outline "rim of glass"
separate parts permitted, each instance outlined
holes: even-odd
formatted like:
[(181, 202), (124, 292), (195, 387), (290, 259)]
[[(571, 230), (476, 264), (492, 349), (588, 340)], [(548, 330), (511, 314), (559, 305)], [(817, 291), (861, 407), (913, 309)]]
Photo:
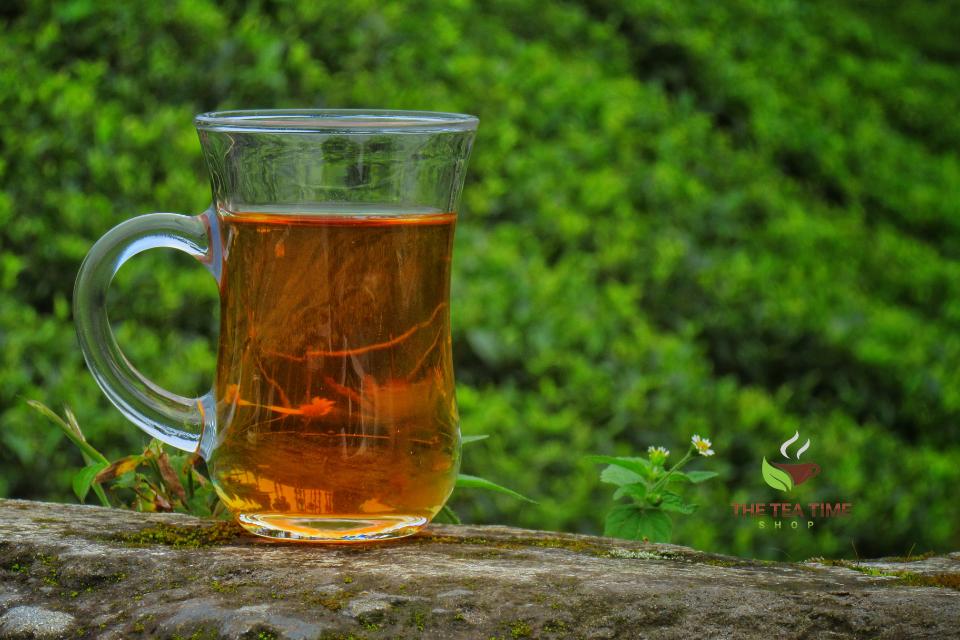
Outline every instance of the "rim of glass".
[(476, 116), (458, 113), (375, 109), (271, 109), (267, 110), (232, 110), (203, 113), (195, 117), (194, 123), (199, 130), (233, 132), (286, 132), (345, 133), (360, 134), (462, 132), (476, 130), (479, 120)]

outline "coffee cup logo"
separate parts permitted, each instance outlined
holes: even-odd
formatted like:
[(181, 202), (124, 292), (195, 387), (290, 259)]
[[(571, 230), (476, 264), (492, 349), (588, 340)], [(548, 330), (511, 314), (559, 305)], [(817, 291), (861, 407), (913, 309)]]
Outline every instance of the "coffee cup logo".
[[(820, 473), (820, 465), (811, 462), (805, 463), (777, 463), (770, 463), (764, 456), (762, 464), (762, 474), (765, 481), (769, 486), (782, 491), (790, 491), (793, 487), (801, 484)], [(780, 448), (781, 453), (789, 462), (791, 459), (787, 449), (801, 438), (798, 431), (794, 436), (785, 441)], [(796, 452), (795, 459), (799, 460), (801, 455), (810, 447), (810, 438)]]

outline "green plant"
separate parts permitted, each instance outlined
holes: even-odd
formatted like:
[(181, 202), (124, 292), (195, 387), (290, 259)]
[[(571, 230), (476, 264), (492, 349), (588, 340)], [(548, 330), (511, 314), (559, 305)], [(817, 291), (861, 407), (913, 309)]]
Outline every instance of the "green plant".
[[(78, 499), (83, 503), (91, 487), (103, 505), (133, 509), (146, 512), (173, 511), (188, 513), (202, 517), (227, 517), (227, 511), (214, 490), (211, 482), (198, 468), (202, 463), (200, 455), (181, 452), (168, 453), (169, 448), (159, 441), (152, 439), (141, 454), (125, 456), (112, 462), (88, 443), (72, 411), (68, 408), (64, 409), (65, 419), (42, 403), (30, 399), (29, 405), (56, 425), (81, 452), (87, 465), (73, 475), (72, 486)], [(501, 493), (523, 501), (534, 502), (519, 493), (478, 476), (459, 474), (456, 481), (456, 488), (485, 490)], [(435, 521), (459, 524), (461, 519), (445, 504)], [(466, 444), (486, 439), (487, 435), (463, 437), (462, 442)]]
[(176, 451), (172, 453), (158, 440), (151, 440), (140, 454), (124, 456), (111, 462), (87, 441), (72, 411), (68, 408), (64, 408), (65, 418), (61, 417), (44, 404), (31, 400), (29, 405), (56, 425), (81, 452), (87, 464), (73, 475), (72, 488), (79, 501), (83, 502), (92, 488), (102, 505), (133, 509), (146, 512), (165, 511), (176, 511), (204, 517), (224, 517), (227, 513), (210, 482), (198, 468), (201, 461), (199, 455)]
[[(489, 491), (506, 495), (518, 500), (536, 504), (536, 502), (517, 492), (481, 477), (459, 473), (456, 482), (456, 489), (476, 489)], [(449, 505), (445, 504), (434, 521), (457, 524), (461, 524), (461, 519)], [(487, 435), (462, 436), (462, 445), (487, 439)]]
[(608, 465), (600, 474), (601, 481), (618, 486), (613, 499), (628, 498), (630, 503), (615, 506), (605, 517), (604, 535), (629, 539), (657, 542), (671, 542), (673, 526), (670, 514), (690, 515), (696, 510), (697, 505), (686, 501), (680, 494), (678, 486), (685, 484), (699, 484), (717, 476), (717, 472), (697, 470), (685, 472), (679, 471), (694, 455), (709, 456), (714, 455), (711, 442), (695, 434), (691, 440), (691, 444), (684, 457), (671, 467), (664, 466), (671, 452), (662, 446), (648, 447), (648, 458), (635, 457), (591, 456), (587, 460)]

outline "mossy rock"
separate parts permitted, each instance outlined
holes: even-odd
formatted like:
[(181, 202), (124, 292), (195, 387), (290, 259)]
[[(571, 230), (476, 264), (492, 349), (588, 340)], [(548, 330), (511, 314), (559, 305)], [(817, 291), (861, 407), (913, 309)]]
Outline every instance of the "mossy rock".
[(144, 514), (84, 506), (0, 500), (0, 637), (46, 637), (30, 630), (44, 620), (58, 629), (56, 637), (108, 637), (195, 640), (365, 639), (386, 638), (553, 638), (706, 637), (770, 638), (788, 634), (807, 637), (950, 637), (960, 625), (960, 554), (857, 562), (817, 559), (802, 563), (774, 563), (706, 554), (684, 547), (489, 526), (435, 526), (407, 540), (350, 547), (274, 543), (243, 534), (235, 525), (170, 514)]

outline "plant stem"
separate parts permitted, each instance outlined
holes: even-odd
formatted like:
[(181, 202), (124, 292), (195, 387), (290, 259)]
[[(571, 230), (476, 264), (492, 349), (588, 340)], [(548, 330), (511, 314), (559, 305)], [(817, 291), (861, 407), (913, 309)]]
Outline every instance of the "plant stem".
[(668, 472), (651, 487), (650, 493), (652, 493), (664, 486), (671, 475), (677, 470), (689, 461), (693, 454), (694, 449), (692, 446), (683, 458), (667, 471)]
[(100, 501), (103, 506), (108, 507), (112, 507), (103, 489), (99, 483), (93, 483), (92, 486), (93, 491), (95, 492)]

